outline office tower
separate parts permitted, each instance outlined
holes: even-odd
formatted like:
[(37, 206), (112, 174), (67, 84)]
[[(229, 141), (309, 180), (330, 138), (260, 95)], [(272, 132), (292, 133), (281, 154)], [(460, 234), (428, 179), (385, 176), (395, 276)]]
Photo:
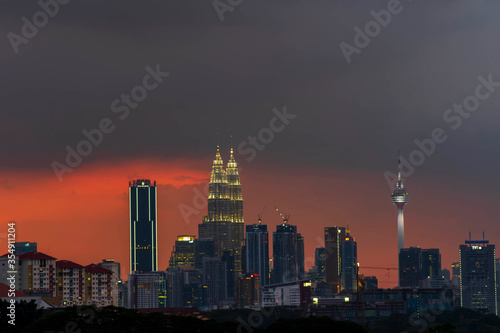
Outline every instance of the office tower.
[(40, 252), (29, 252), (19, 256), (18, 273), (17, 279), (20, 279), (20, 290), (31, 296), (55, 297), (57, 292), (56, 258), (50, 256)]
[(247, 225), (246, 228), (246, 241), (245, 245), (246, 257), (246, 273), (257, 274), (260, 276), (260, 284), (264, 286), (269, 284), (269, 246), (267, 225), (262, 225), (259, 220), (259, 224)]
[(196, 269), (202, 269), (203, 265), (203, 257), (213, 257), (217, 256), (217, 248), (215, 240), (212, 238), (200, 238), (194, 240), (194, 264)]
[(119, 284), (121, 280), (121, 265), (113, 259), (103, 259), (101, 263), (97, 265), (112, 271), (111, 282), (111, 289), (112, 305), (119, 306)]
[(297, 279), (300, 280), (304, 280), (305, 278), (305, 266), (304, 245), (304, 239), (300, 233), (298, 233), (297, 236)]
[(95, 264), (92, 264), (85, 266), (85, 273), (86, 277), (85, 281), (86, 301), (86, 305), (107, 306), (112, 305), (113, 301), (112, 296), (112, 278), (113, 272), (103, 267), (101, 267)]
[(401, 177), (401, 170), (400, 161), (398, 157), (398, 178), (395, 191), (392, 192), (391, 197), (398, 210), (398, 253), (405, 247), (404, 240), (404, 220), (403, 209), (408, 200), (409, 196), (408, 191), (404, 188), (403, 183)]
[(462, 307), (479, 310), (481, 309), (485, 310), (489, 313), (498, 314), (497, 305), (498, 295), (497, 297), (496, 278), (495, 255), (495, 246), (491, 244), (485, 239), (483, 233), (483, 240), (472, 240), (469, 232), (469, 240), (466, 240), (464, 245), (459, 245), (460, 263), (460, 299)]
[(366, 276), (365, 278), (364, 276), (365, 288), (367, 290), (374, 290), (378, 289), (378, 278), (377, 280), (376, 276)]
[(238, 283), (236, 297), (236, 306), (240, 308), (247, 308), (260, 305), (259, 296), (259, 290), (261, 286), (260, 279), (260, 275), (248, 273), (238, 279)]
[(306, 275), (306, 279), (309, 279), (316, 282), (323, 282), (325, 279), (325, 251), (324, 247), (320, 247), (315, 249), (315, 257), (314, 266), (310, 269)]
[(37, 243), (35, 242), (16, 242), (14, 243), (15, 249), (14, 255), (21, 255), (25, 253), (32, 252), (37, 252)]
[(414, 287), (420, 285), (418, 280), (433, 279), (437, 279), (441, 278), (441, 257), (438, 249), (423, 249), (419, 247), (411, 247), (407, 248), (401, 249), (399, 256), (399, 279), (401, 287)]
[(156, 271), (154, 272), (142, 273), (134, 272), (128, 276), (128, 308), (131, 309), (156, 308), (167, 308), (167, 272), (163, 271)]
[(170, 259), (169, 264), (169, 269), (174, 268), (180, 265), (189, 265), (194, 266), (194, 261), (195, 243), (194, 245), (195, 236), (183, 235), (177, 237)]
[(340, 290), (348, 290), (356, 292), (358, 289), (358, 272), (357, 249), (357, 244), (354, 238), (350, 234), (349, 229), (346, 229), (346, 234), (344, 238), (341, 243), (341, 258), (340, 265), (341, 263), (340, 280), (341, 284), (340, 286)]
[(57, 277), (57, 296), (60, 303), (56, 305), (63, 307), (79, 306), (85, 304), (86, 296), (85, 287), (86, 285), (85, 278), (86, 280), (85, 267), (71, 261), (65, 260), (56, 261)]
[(425, 278), (441, 278), (441, 257), (439, 249), (422, 249), (421, 256), (422, 254), (422, 276)]
[(424, 279), (424, 275), (422, 273), (422, 249), (418, 247), (402, 248), (399, 253), (399, 287), (405, 287), (418, 286), (418, 281), (415, 280)]
[(152, 183), (147, 179), (139, 179), (129, 183), (130, 230), (130, 272), (149, 272), (158, 270), (157, 228), (157, 193), (156, 182)]
[(341, 248), (342, 242), (345, 238), (346, 234), (346, 230), (345, 227), (338, 227), (325, 227), (324, 231), (325, 233), (325, 280), (331, 287), (336, 293), (340, 291), (341, 263)]
[(277, 226), (276, 232), (273, 232), (273, 271), (272, 282), (273, 284), (289, 282), (298, 280), (298, 259), (297, 236), (297, 227), (286, 223), (286, 219), (283, 224)]
[(452, 285), (456, 286), (460, 286), (460, 262), (458, 261), (456, 261), (451, 264), (452, 272)]

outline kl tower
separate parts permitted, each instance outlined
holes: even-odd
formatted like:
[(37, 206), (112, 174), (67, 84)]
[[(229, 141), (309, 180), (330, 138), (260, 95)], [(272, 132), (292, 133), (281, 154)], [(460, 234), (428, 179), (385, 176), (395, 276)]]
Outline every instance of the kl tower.
[(398, 179), (396, 185), (396, 189), (392, 193), (391, 197), (398, 210), (398, 258), (401, 249), (405, 247), (404, 242), (404, 220), (403, 209), (408, 200), (409, 196), (408, 192), (404, 187), (401, 177), (400, 156), (399, 154), (398, 159)]

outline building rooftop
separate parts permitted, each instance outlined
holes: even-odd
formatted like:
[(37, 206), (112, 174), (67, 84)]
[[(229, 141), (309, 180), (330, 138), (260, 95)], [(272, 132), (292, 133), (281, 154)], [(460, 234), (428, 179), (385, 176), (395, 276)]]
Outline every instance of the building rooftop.
[(40, 252), (39, 252), (33, 251), (35, 252), (31, 252), (25, 253), (19, 256), (19, 259), (22, 260), (38, 260), (42, 259), (51, 260), (55, 260), (57, 259), (53, 257)]
[[(7, 298), (10, 288), (9, 286), (3, 283), (0, 283), (0, 298)], [(18, 290), (15, 290), (15, 297), (28, 297), (30, 296)]]
[(68, 260), (61, 260), (56, 262), (56, 267), (59, 268), (78, 268), (80, 269), (85, 267), (83, 266)]
[(113, 272), (107, 269), (102, 267), (95, 264), (91, 264), (86, 266), (85, 267), (85, 271), (88, 273), (99, 273), (108, 274), (112, 274)]

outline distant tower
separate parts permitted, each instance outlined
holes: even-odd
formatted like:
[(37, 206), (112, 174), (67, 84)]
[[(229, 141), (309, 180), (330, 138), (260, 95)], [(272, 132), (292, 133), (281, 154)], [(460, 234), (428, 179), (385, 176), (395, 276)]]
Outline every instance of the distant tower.
[(267, 225), (261, 224), (261, 219), (259, 219), (259, 224), (247, 225), (246, 228), (246, 264), (245, 271), (249, 273), (260, 275), (260, 282), (263, 287), (269, 284), (269, 245)]
[(131, 275), (135, 271), (139, 273), (145, 273), (158, 270), (157, 227), (157, 211), (156, 207), (157, 197), (157, 192), (156, 181), (152, 182), (148, 179), (140, 179), (129, 182), (130, 231), (130, 271)]
[(482, 240), (472, 240), (469, 232), (469, 240), (466, 240), (464, 245), (459, 245), (460, 265), (460, 297), (461, 307), (479, 310), (482, 309), (489, 313), (498, 314), (498, 298), (496, 282), (495, 245), (489, 244), (489, 241), (484, 239), (484, 232)]
[(404, 187), (401, 177), (400, 160), (400, 155), (398, 158), (398, 180), (396, 184), (396, 189), (393, 191), (391, 196), (394, 203), (398, 209), (398, 254), (404, 247), (404, 220), (403, 209), (408, 200), (409, 196), (407, 191)]

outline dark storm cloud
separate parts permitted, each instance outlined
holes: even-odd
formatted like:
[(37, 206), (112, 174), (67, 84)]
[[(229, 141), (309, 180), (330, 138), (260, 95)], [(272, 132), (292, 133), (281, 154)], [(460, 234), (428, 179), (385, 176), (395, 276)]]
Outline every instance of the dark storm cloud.
[[(500, 82), (498, 34), (500, 26), (497, 16), (500, 4), (494, 1), (404, 1), (402, 11), (348, 64), (339, 47), (340, 42), (353, 43), (355, 25), (362, 28), (373, 18), (369, 12), (388, 8), (388, 1), (355, 2), (351, 1), (244, 1), (220, 21), (210, 1), (72, 1), (60, 8), (59, 13), (26, 45), (20, 45), (20, 54), (15, 54), (6, 36), (8, 32), (20, 33), (22, 16), (30, 18), (39, 8), (36, 2), (7, 1), (2, 4), (0, 58), (2, 114), (1, 151), (4, 157), (0, 162), (3, 168), (49, 168), (53, 160), (64, 161), (66, 145), (74, 146), (83, 138), (81, 130), (96, 128), (103, 117), (112, 118), (116, 127), (84, 162), (89, 163), (104, 159), (149, 156), (168, 158), (209, 154), (213, 149), (216, 131), (223, 133), (223, 143), (227, 146), (229, 133), (239, 143), (269, 124), (273, 109), (286, 105), (291, 113), (301, 115), (267, 146), (262, 158), (268, 158), (267, 153), (279, 153), (280, 158), (294, 160), (301, 163), (380, 170), (393, 166), (394, 153), (399, 147), (408, 153), (415, 148), (412, 140), (427, 138), (435, 127), (444, 127), (450, 137), (420, 169), (469, 173), (472, 169), (493, 172), (499, 165), (498, 131), (500, 91), (493, 95), (454, 132), (441, 120), (445, 110), (474, 92), (478, 76), (491, 74)], [(145, 67), (158, 64), (171, 75), (122, 121), (110, 109), (111, 102), (140, 83), (145, 74)]]

